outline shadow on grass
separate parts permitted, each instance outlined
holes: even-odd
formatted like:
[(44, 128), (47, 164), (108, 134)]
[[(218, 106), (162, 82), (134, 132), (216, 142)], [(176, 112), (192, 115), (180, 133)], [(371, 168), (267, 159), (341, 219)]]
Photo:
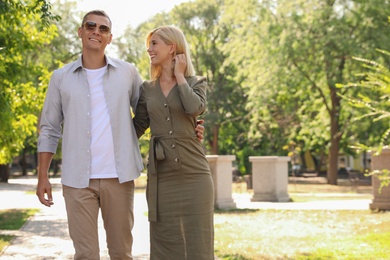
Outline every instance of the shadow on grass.
[(29, 218), (35, 214), (40, 210), (37, 209), (9, 209), (5, 210), (1, 210), (0, 213), (0, 230), (17, 230), (21, 228), (24, 225), (28, 218)]
[(9, 245), (11, 242), (16, 236), (10, 235), (0, 235), (0, 257), (1, 255), (1, 254), (5, 247)]
[(216, 259), (232, 260), (252, 260), (250, 259), (245, 257), (240, 254), (218, 254), (219, 252), (220, 251), (216, 250), (216, 255), (218, 255), (218, 258)]
[(227, 214), (231, 213), (238, 214), (243, 214), (252, 213), (260, 211), (260, 209), (253, 209), (245, 208), (242, 208), (238, 209), (224, 209), (226, 210), (220, 209), (215, 209), (214, 212), (216, 214)]

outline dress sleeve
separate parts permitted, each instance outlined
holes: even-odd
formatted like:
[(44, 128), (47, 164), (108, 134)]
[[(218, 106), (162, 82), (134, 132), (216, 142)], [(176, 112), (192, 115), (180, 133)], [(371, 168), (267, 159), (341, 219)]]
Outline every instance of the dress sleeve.
[(206, 107), (206, 96), (207, 82), (205, 77), (196, 76), (196, 77), (187, 78), (187, 83), (182, 84), (178, 85), (182, 104), (186, 112), (187, 113), (196, 116), (201, 115), (205, 111)]

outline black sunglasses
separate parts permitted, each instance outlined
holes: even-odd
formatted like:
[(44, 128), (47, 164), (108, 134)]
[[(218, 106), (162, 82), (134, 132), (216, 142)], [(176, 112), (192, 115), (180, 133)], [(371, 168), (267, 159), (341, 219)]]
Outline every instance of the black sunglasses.
[[(97, 25), (97, 23), (96, 22), (88, 21), (86, 22), (85, 22), (83, 26), (86, 30), (90, 31), (94, 31), (96, 29)], [(98, 28), (100, 33), (103, 35), (107, 35), (111, 32), (110, 27), (109, 27), (105, 25), (100, 25)]]

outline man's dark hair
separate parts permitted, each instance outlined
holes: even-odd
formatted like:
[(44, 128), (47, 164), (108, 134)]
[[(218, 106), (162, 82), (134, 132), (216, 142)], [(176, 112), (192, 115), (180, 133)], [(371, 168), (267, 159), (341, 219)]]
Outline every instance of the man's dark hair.
[(112, 26), (112, 22), (110, 18), (105, 11), (101, 10), (92, 10), (85, 14), (83, 18), (82, 25), (86, 22), (87, 17), (90, 15), (94, 15), (103, 16), (107, 18), (108, 18), (108, 19), (110, 23), (110, 29)]

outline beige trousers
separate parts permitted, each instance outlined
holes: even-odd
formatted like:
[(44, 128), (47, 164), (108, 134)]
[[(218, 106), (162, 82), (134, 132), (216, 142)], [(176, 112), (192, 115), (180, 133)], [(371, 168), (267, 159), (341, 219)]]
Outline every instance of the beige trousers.
[(65, 201), (67, 213), (69, 233), (75, 249), (75, 255), (74, 259), (81, 259), (100, 260), (100, 254), (98, 234), (98, 219), (99, 209), (101, 210), (106, 236), (108, 250), (111, 260), (123, 260), (132, 259), (132, 246), (133, 238), (131, 233), (134, 223), (133, 207), (134, 203), (134, 181), (124, 183), (120, 184), (118, 179), (91, 179), (88, 188), (74, 188), (63, 185), (63, 194)]

